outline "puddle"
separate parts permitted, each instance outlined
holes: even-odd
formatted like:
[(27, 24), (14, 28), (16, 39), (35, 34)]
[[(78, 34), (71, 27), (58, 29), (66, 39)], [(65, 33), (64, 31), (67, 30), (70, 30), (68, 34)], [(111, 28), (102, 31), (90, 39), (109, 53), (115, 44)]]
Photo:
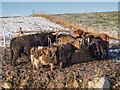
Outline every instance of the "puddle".
[(120, 64), (120, 60), (119, 60), (115, 62), (117, 63), (115, 64)]

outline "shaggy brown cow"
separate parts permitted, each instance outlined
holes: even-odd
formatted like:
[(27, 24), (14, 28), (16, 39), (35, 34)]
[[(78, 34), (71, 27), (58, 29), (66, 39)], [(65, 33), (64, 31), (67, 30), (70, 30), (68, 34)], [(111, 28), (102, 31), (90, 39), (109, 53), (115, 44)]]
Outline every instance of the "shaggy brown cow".
[(86, 39), (89, 35), (93, 35), (94, 37), (98, 37), (102, 38), (103, 42), (105, 46), (104, 49), (106, 52), (107, 58), (109, 54), (109, 36), (106, 34), (93, 34), (87, 33), (81, 30), (77, 30), (73, 32), (75, 33), (74, 34), (77, 36), (81, 37), (82, 34)]
[(17, 37), (12, 39), (10, 43), (10, 49), (11, 55), (10, 56), (11, 64), (15, 66), (15, 62), (19, 56), (20, 58), (21, 56), (21, 54), (25, 54), (29, 56), (30, 56), (30, 50), (32, 47), (43, 46), (48, 46), (49, 45), (48, 38), (49, 38), (52, 40), (49, 42), (54, 43), (56, 39), (56, 35), (52, 35), (52, 31), (51, 33), (41, 33), (33, 34), (25, 36)]
[(59, 45), (64, 43), (64, 44), (68, 42), (76, 40), (76, 37), (71, 36), (73, 35), (67, 34), (59, 34), (57, 38), (57, 44)]
[(88, 61), (92, 60), (91, 59), (91, 57), (89, 51), (89, 46), (86, 44), (85, 39), (86, 38), (82, 38), (79, 48), (79, 49), (74, 52), (72, 56), (70, 61), (72, 62), (70, 63), (78, 63)]
[(33, 64), (33, 68), (39, 69), (38, 68), (39, 64), (46, 65), (50, 65), (51, 66), (51, 70), (53, 70), (53, 66), (56, 64), (57, 64), (56, 54), (57, 50), (57, 47), (55, 46), (50, 46), (46, 47), (40, 47), (38, 48), (34, 47), (30, 50), (31, 58), (31, 63)]
[(103, 40), (100, 38), (96, 38), (92, 39), (92, 40), (89, 45), (90, 54), (92, 58), (99, 59), (103, 58), (103, 55), (102, 54), (104, 45), (103, 44)]
[(62, 64), (70, 63), (70, 60), (72, 56), (76, 49), (77, 51), (77, 48), (73, 45), (70, 43), (65, 43), (67, 44), (60, 45), (58, 48), (58, 53), (60, 65), (61, 70), (62, 68)]
[(83, 32), (85, 31), (78, 29), (80, 30), (75, 30), (74, 33), (77, 37), (81, 38), (81, 35), (85, 36), (86, 35), (90, 33), (86, 32)]
[[(94, 53), (91, 53), (94, 56), (95, 53), (98, 53), (99, 55), (98, 55), (98, 58), (102, 59), (103, 58), (103, 52), (105, 50), (106, 51), (106, 54), (107, 54), (107, 49), (106, 49), (106, 42), (104, 42), (104, 40), (101, 38), (99, 37), (93, 38), (92, 41), (91, 41), (89, 46), (90, 46), (90, 51)], [(95, 50), (96, 47), (96, 50)], [(107, 55), (107, 56), (109, 56)]]
[(77, 48), (72, 45), (73, 44), (68, 43), (66, 44), (62, 44), (59, 46), (53, 46), (43, 47), (39, 47), (39, 49), (34, 47), (30, 50), (31, 56), (31, 63), (34, 65), (32, 66), (38, 69), (39, 62), (40, 63), (43, 65), (51, 65), (51, 70), (53, 70), (53, 66), (56, 64), (60, 63), (60, 69), (62, 69), (62, 65), (70, 62), (68, 61), (70, 60), (72, 55)]

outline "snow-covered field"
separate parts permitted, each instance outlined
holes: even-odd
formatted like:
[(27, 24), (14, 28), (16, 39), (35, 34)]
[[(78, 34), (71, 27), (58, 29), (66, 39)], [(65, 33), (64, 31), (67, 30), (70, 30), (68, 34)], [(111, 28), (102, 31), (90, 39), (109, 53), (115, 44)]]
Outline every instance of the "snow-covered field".
[[(40, 30), (44, 31), (48, 30), (47, 31), (53, 30), (53, 27), (55, 31), (60, 30), (70, 30), (53, 22), (51, 22), (51, 21), (41, 17), (12, 17), (10, 18), (0, 18), (0, 29), (1, 27), (0, 34), (1, 32), (0, 37), (0, 46), (2, 45), (2, 41), (1, 41), (3, 38), (3, 29), (5, 34), (6, 39), (10, 38), (9, 39), (13, 38), (14, 35), (18, 34), (17, 32), (19, 31), (19, 27), (22, 27), (22, 30), (25, 31), (40, 31)], [(9, 45), (9, 40), (6, 40), (6, 44), (8, 43)]]

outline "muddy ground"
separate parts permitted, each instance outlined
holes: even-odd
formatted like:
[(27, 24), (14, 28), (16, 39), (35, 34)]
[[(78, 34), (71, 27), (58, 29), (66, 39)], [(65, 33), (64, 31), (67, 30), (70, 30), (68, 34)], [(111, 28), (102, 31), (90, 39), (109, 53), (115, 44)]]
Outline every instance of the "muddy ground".
[[(40, 68), (39, 70), (33, 69), (33, 67), (31, 63), (28, 59), (27, 56), (23, 56), (17, 60), (17, 66), (15, 67), (11, 66), (9, 57), (10, 54), (9, 49), (5, 49), (7, 50), (2, 50), (2, 80), (3, 84), (5, 82), (9, 83), (10, 87), (17, 88), (55, 88), (86, 88), (88, 87), (87, 83), (96, 77), (103, 77), (101, 76), (107, 77), (111, 79), (111, 87), (114, 88), (120, 88), (120, 73), (119, 68), (120, 68), (119, 64), (116, 64), (116, 61), (120, 60), (119, 59), (112, 56), (109, 56), (109, 58), (102, 60), (94, 60), (82, 63), (73, 64), (69, 65), (64, 65), (64, 67), (61, 71), (59, 68), (59, 65), (56, 66), (53, 72), (51, 71), (49, 66), (42, 66), (38, 67)], [(120, 54), (119, 52), (118, 54)]]

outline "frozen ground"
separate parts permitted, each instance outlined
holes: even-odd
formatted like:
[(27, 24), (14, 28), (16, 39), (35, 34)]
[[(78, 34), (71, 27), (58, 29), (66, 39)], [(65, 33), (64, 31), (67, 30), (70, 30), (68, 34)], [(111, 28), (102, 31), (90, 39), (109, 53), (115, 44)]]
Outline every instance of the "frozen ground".
[[(50, 21), (44, 18), (40, 17), (12, 17), (10, 18), (0, 18), (0, 29), (1, 27), (0, 34), (1, 32), (0, 36), (1, 40), (0, 38), (0, 47), (1, 45), (1, 41), (3, 37), (3, 29), (6, 37), (7, 38), (11, 38), (15, 35), (19, 33), (16, 33), (19, 31), (19, 27), (22, 27), (22, 30), (25, 31), (40, 31), (40, 30), (44, 31), (48, 30), (47, 31), (53, 30), (54, 27), (54, 30), (68, 30), (68, 29), (64, 27)], [(7, 42), (9, 43), (8, 40)]]

